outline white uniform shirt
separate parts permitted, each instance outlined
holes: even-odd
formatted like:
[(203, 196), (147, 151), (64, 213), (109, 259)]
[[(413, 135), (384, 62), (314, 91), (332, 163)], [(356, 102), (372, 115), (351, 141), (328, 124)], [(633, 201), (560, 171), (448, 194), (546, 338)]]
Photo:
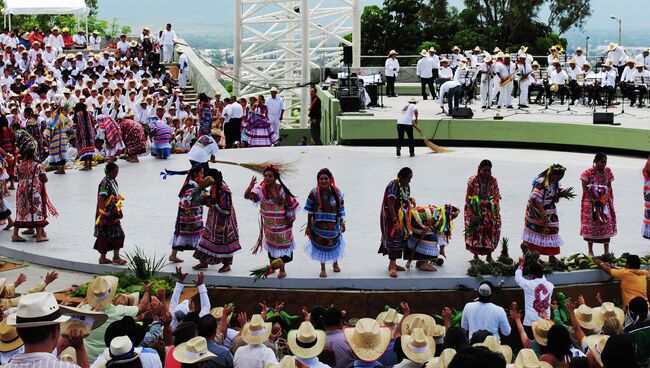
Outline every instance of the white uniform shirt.
[(625, 64), (625, 61), (627, 56), (624, 51), (620, 46), (618, 46), (613, 50), (608, 52), (608, 57), (612, 62), (614, 66), (621, 66)]
[(242, 118), (243, 114), (243, 107), (237, 102), (230, 104), (229, 115), (230, 115), (230, 119), (237, 119)]
[(510, 335), (511, 329), (509, 322), (504, 309), (492, 303), (485, 303), (478, 301), (466, 303), (463, 312), (461, 322), (461, 327), (469, 332), (469, 336), (479, 330), (485, 330), (490, 331), (493, 336), (500, 340), (499, 330), (505, 336)]
[(89, 45), (92, 51), (93, 50), (100, 50), (101, 42), (101, 38), (99, 35), (95, 36), (96, 35), (91, 35), (89, 38)]
[[(210, 140), (210, 143), (204, 146), (197, 141), (191, 148), (188, 154), (188, 160), (197, 162), (201, 163), (208, 162), (211, 156), (217, 154), (219, 149), (217, 143), (211, 135), (206, 135), (205, 137)], [(201, 137), (200, 139), (205, 139)]]
[(449, 67), (441, 67), (439, 70), (439, 78), (452, 79), (453, 79), (453, 70)]
[(432, 55), (430, 55), (431, 60), (432, 58), (433, 65), (433, 69), (439, 69), (440, 67), (440, 59), (438, 55), (436, 54)]
[(576, 54), (573, 58), (576, 60), (576, 64), (578, 68), (582, 68), (582, 67), (586, 62), (587, 60), (585, 55), (584, 54), (579, 56), (577, 55)]
[(560, 70), (558, 73), (555, 69), (549, 73), (549, 83), (553, 84), (554, 83), (555, 83), (561, 86), (565, 84), (568, 79), (568, 77), (567, 73), (563, 70)]
[(450, 65), (451, 68), (455, 68), (458, 67), (459, 64), (462, 57), (461, 53), (457, 54), (453, 53), (449, 55)]
[(385, 63), (385, 76), (390, 77), (397, 77), (400, 67), (399, 63), (397, 59), (388, 58)]
[(433, 76), (433, 60), (429, 57), (423, 57), (417, 62), (416, 71), (416, 75), (422, 78), (432, 78)]
[(488, 78), (488, 74), (494, 72), (496, 68), (494, 63), (490, 65), (486, 63), (482, 63), (479, 68), (479, 71), (482, 72), (481, 75), (481, 80), (482, 82), (486, 80)]
[(285, 108), (285, 105), (283, 99), (278, 95), (277, 94), (275, 98), (270, 98), (270, 97), (266, 99), (266, 105), (268, 110), (268, 114), (270, 118), (273, 117), (279, 118), (282, 112)]
[(616, 84), (616, 78), (617, 74), (615, 69), (612, 68), (608, 71), (603, 70), (601, 73), (602, 73), (601, 84), (602, 87), (610, 86), (614, 87)]
[(577, 67), (573, 68), (570, 67), (566, 69), (566, 72), (570, 80), (577, 80), (577, 77), (580, 73), (581, 75), (582, 70), (580, 67), (576, 66)]
[(417, 111), (417, 109), (416, 104), (412, 103), (410, 103), (406, 106), (406, 110), (402, 111), (400, 115), (397, 120), (397, 124), (402, 125), (413, 125), (413, 121), (415, 116), (415, 111)]
[(187, 71), (189, 67), (189, 63), (188, 58), (185, 54), (181, 54), (179, 57), (178, 64), (180, 65), (179, 72), (182, 73), (187, 72)]
[(233, 358), (233, 366), (240, 368), (266, 368), (269, 364), (273, 365), (277, 365), (278, 363), (276, 356), (272, 349), (262, 344), (256, 344), (254, 345), (247, 345), (239, 347), (236, 351)]
[(126, 53), (126, 51), (128, 51), (130, 47), (128, 39), (127, 41), (121, 41), (121, 40), (117, 42), (117, 49), (122, 53)]
[(642, 55), (644, 54), (642, 53), (636, 56), (636, 63), (640, 63), (644, 65), (646, 69), (650, 68), (650, 55), (646, 56)]
[(75, 34), (73, 37), (73, 41), (76, 47), (77, 46), (83, 46), (87, 44), (87, 40), (85, 35), (83, 35)]
[[(634, 80), (636, 86), (641, 85), (647, 85), (648, 82), (650, 82), (650, 71), (646, 70), (645, 69), (640, 72), (636, 69), (635, 70), (632, 74), (633, 74)], [(637, 81), (637, 78), (641, 79)]]
[(177, 38), (176, 34), (174, 30), (169, 30), (171, 31), (164, 30), (160, 38), (159, 43), (162, 45), (173, 45), (175, 42)]
[(50, 34), (46, 40), (45, 44), (49, 44), (51, 45), (53, 49), (59, 50), (63, 49), (64, 45), (64, 43), (62, 35), (60, 34), (57, 36), (52, 35), (54, 34)]
[(633, 82), (634, 80), (634, 74), (636, 70), (635, 68), (631, 68), (627, 66), (626, 66), (623, 71), (620, 80), (626, 82)]

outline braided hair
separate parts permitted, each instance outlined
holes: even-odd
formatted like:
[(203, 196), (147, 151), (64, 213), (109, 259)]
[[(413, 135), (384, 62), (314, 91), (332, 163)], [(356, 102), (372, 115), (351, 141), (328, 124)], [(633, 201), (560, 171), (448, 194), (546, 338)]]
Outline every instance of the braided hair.
[(223, 177), (222, 172), (218, 170), (213, 168), (208, 168), (204, 173), (204, 178), (210, 177), (214, 179), (214, 183), (210, 191), (210, 196), (211, 200), (216, 202), (218, 200), (220, 191), (223, 184)]
[(269, 165), (264, 169), (263, 174), (265, 174), (268, 172), (272, 173), (274, 177), (279, 183), (279, 184), (284, 191), (286, 195), (291, 196), (289, 197), (295, 198), (295, 197), (286, 186), (283, 182), (281, 178), (280, 172), (277, 168), (272, 165)]
[(339, 193), (332, 173), (328, 168), (324, 168), (319, 170), (316, 177), (317, 181), (317, 187), (318, 204), (321, 209), (323, 208), (322, 198), (320, 190), (320, 185), (318, 185), (319, 178), (323, 175), (326, 175), (330, 180), (330, 189), (335, 199), (336, 203), (336, 209), (337, 219), (339, 216), (339, 209), (341, 206), (341, 201), (339, 197)]

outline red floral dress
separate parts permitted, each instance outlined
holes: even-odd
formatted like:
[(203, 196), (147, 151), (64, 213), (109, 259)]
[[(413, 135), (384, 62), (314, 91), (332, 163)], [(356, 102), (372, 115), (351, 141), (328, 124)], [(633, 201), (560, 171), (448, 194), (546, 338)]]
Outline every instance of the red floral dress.
[(43, 227), (47, 225), (48, 210), (53, 216), (56, 212), (49, 202), (45, 188), (45, 184), (41, 179), (41, 175), (46, 173), (44, 166), (38, 162), (31, 160), (25, 160), (20, 163), (17, 171), (18, 181), (16, 193), (16, 218), (15, 222), (16, 226), (23, 228)]
[(501, 199), (497, 179), (491, 176), (485, 183), (478, 174), (468, 179), (467, 190), (467, 197), (464, 212), (466, 249), (476, 255), (488, 255), (492, 253), (499, 243), (500, 238), (501, 224), (500, 208), (499, 203)]
[(583, 172), (580, 178), (583, 183), (587, 185), (587, 191), (583, 191), (581, 206), (581, 229), (580, 233), (586, 241), (601, 243), (609, 243), (611, 237), (615, 236), (617, 232), (617, 228), (616, 217), (613, 200), (613, 194), (610, 187), (614, 177), (609, 167), (605, 167), (602, 171), (590, 168)]

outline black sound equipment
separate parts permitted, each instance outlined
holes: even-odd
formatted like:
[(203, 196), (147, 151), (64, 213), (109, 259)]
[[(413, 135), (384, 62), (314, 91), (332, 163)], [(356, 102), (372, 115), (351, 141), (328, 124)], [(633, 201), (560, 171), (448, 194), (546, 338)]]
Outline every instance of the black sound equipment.
[(370, 98), (370, 103), (367, 105), (375, 107), (378, 106), (378, 86), (375, 84), (369, 84), (365, 86), (365, 89), (368, 94)]
[(352, 65), (353, 61), (353, 51), (352, 46), (343, 45), (343, 63), (349, 66)]
[(613, 125), (614, 123), (614, 115), (615, 114), (606, 112), (607, 113), (601, 112), (594, 112), (593, 115), (593, 124), (608, 124)]
[(344, 112), (358, 112), (360, 108), (361, 102), (360, 98), (357, 96), (342, 96), (339, 98), (340, 102), (341, 111)]
[(472, 118), (474, 114), (471, 108), (463, 107), (459, 107), (454, 109), (453, 109), (451, 113), (452, 114), (452, 118), (459, 119), (470, 119)]

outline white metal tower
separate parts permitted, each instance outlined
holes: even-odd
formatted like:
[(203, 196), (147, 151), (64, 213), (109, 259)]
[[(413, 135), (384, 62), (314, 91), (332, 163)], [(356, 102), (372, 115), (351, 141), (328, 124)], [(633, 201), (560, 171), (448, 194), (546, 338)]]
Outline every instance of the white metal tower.
[[(291, 101), (292, 107), (300, 106), (300, 127), (306, 127), (309, 102), (309, 87), (294, 88), (310, 82), (310, 68), (340, 66), (342, 51), (341, 45), (348, 45), (353, 47), (353, 67), (360, 67), (360, 19), (359, 0), (235, 0), (234, 64), (236, 79), (233, 86), (235, 96), (247, 96), (267, 92), (269, 88), (274, 86), (280, 89), (285, 102)], [(291, 107), (286, 106), (284, 126), (291, 124)], [(351, 42), (342, 37), (350, 32), (353, 36)]]

